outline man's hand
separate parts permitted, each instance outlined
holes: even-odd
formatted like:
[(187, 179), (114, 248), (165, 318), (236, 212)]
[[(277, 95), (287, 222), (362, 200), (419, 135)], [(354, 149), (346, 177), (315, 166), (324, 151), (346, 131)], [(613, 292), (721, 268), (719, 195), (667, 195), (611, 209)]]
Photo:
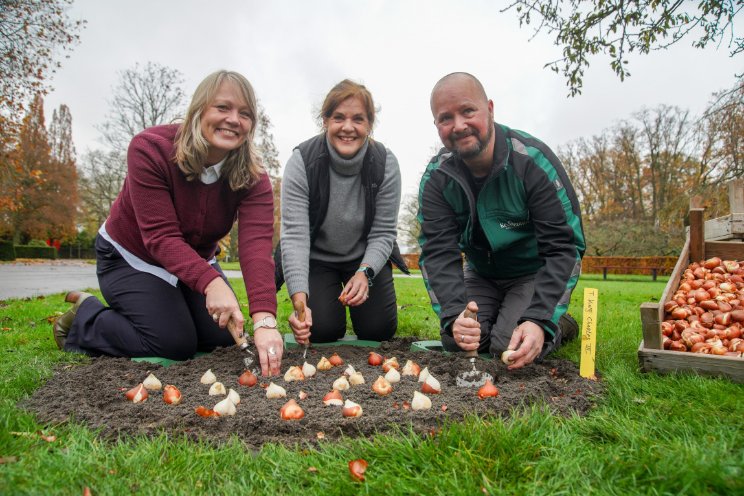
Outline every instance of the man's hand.
[(540, 326), (530, 321), (525, 321), (515, 329), (507, 349), (516, 351), (509, 356), (510, 363), (508, 370), (518, 369), (533, 362), (541, 353), (544, 342), (544, 331)]
[(312, 319), (312, 311), (307, 305), (307, 295), (304, 293), (295, 293), (292, 297), (293, 304), (298, 301), (302, 301), (305, 306), (305, 319), (301, 322), (296, 312), (292, 312), (289, 317), (288, 322), (293, 332), (297, 344), (304, 346), (309, 345), (311, 333)]
[[(477, 350), (479, 346), (481, 333), (481, 327), (479, 322), (472, 318), (464, 316), (465, 312), (464, 310), (457, 318), (453, 324), (452, 328), (453, 336), (457, 344), (462, 350), (467, 351)], [(473, 300), (467, 304), (467, 308), (470, 312), (477, 313), (478, 309), (477, 305)]]

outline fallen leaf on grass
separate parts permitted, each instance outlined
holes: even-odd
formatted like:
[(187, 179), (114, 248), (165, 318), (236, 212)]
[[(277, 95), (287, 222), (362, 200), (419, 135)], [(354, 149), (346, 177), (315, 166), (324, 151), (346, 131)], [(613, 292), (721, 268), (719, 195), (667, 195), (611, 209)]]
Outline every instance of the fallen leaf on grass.
[(9, 327), (4, 327), (3, 326), (2, 331), (10, 331), (13, 329)]
[(8, 456), (6, 457), (0, 457), (0, 464), (14, 463), (18, 461), (18, 458), (15, 456)]
[(39, 436), (43, 440), (47, 442), (54, 442), (57, 438), (53, 435), (45, 435), (42, 431), (38, 431), (35, 433), (29, 432), (25, 432), (11, 431), (10, 434), (12, 435), (24, 437), (34, 437)]
[(316, 438), (319, 440), (321, 440), (325, 438), (325, 435), (323, 431), (320, 431), (316, 433)]
[(311, 473), (317, 473), (318, 471), (318, 470), (316, 467), (312, 466), (309, 467), (308, 467), (307, 471)]
[(89, 487), (87, 486), (85, 486), (83, 490), (83, 496), (92, 496), (92, 493)]

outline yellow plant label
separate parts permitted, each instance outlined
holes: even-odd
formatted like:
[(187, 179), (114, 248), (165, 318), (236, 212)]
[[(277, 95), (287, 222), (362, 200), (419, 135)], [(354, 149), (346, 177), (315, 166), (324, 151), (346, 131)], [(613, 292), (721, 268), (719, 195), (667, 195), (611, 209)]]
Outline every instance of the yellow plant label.
[(597, 309), (598, 305), (598, 290), (594, 288), (585, 288), (584, 293), (583, 318), (582, 326), (581, 345), (580, 375), (585, 378), (596, 379), (595, 372), (596, 338)]

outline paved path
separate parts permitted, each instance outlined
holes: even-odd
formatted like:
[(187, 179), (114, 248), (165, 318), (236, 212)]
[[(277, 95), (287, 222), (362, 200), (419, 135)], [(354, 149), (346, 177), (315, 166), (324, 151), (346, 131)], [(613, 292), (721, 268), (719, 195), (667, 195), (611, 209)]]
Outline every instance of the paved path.
[[(56, 260), (58, 261), (19, 263), (0, 263), (0, 300), (40, 296), (65, 292), (72, 290), (93, 289), (98, 289), (98, 282), (95, 271), (95, 265), (86, 261), (78, 260)], [(242, 278), (241, 272), (236, 270), (226, 270), (225, 273), (228, 278)], [(401, 274), (396, 274), (395, 277), (422, 277), (419, 275), (408, 276)]]

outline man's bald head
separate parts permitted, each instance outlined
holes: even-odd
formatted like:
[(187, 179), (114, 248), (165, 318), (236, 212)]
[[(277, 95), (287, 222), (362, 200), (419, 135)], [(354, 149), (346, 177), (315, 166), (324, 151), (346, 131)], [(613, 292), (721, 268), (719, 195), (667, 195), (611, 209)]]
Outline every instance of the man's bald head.
[(436, 93), (446, 87), (453, 85), (465, 85), (470, 87), (474, 92), (474, 96), (481, 98), (484, 102), (488, 101), (487, 95), (481, 82), (474, 76), (465, 72), (453, 72), (443, 77), (437, 82), (432, 90), (430, 98), (430, 105), (432, 109), (432, 112), (434, 112), (433, 104)]

